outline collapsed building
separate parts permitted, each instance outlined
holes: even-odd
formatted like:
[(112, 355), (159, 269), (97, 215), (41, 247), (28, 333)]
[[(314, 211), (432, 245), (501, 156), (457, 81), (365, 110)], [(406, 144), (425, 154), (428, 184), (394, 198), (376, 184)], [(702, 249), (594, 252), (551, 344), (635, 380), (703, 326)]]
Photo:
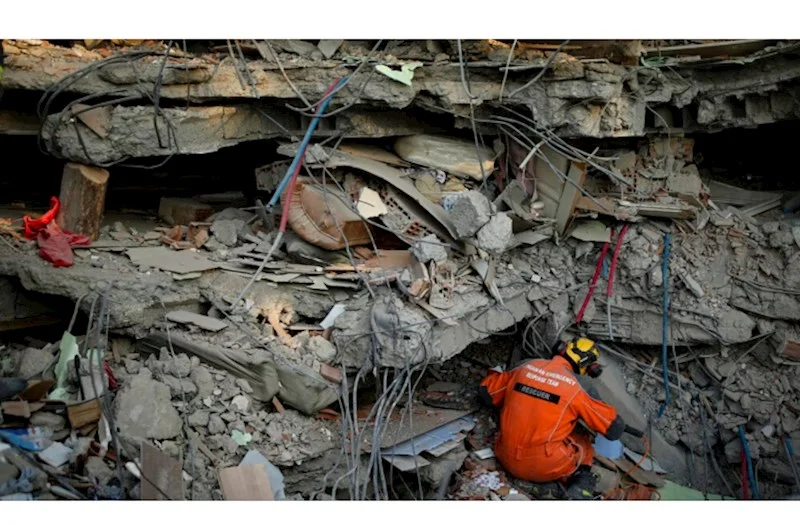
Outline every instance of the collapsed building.
[(548, 355), (558, 342), (578, 333), (600, 342), (607, 371), (593, 387), (649, 438), (649, 450), (625, 437), (626, 457), (596, 466), (606, 499), (672, 497), (790, 498), (799, 482), (792, 443), (800, 440), (800, 299), (800, 227), (796, 184), (785, 175), (787, 139), (798, 128), (799, 45), (788, 41), (645, 42), (413, 41), (46, 42), (4, 40), (0, 140), (24, 161), (0, 182), (4, 199), (0, 230), (0, 329), (8, 336), (0, 354), (0, 373), (30, 380), (21, 398), (2, 403), (0, 496), (12, 498), (199, 499), (511, 499), (531, 497), (524, 484), (507, 477), (490, 456), (494, 420), (470, 404), (469, 391), (490, 367)]

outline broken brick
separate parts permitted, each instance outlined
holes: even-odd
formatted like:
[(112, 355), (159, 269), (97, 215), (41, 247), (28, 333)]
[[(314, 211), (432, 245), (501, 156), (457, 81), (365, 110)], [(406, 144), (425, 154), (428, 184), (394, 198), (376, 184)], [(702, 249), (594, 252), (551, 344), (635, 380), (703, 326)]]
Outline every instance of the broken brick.
[(336, 383), (340, 383), (342, 379), (343, 375), (341, 369), (336, 367), (333, 367), (322, 362), (320, 369), (320, 373), (322, 377), (329, 381)]
[(193, 222), (201, 222), (208, 218), (213, 212), (210, 206), (188, 199), (162, 197), (160, 201), (158, 213), (159, 217), (166, 222), (173, 225), (187, 225)]

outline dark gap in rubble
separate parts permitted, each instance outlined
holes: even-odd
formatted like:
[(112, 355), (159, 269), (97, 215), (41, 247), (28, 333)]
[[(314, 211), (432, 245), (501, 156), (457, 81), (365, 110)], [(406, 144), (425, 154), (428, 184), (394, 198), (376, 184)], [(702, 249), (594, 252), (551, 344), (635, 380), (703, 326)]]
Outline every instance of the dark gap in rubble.
[[(237, 200), (243, 205), (250, 205), (257, 194), (253, 174), (257, 166), (279, 159), (275, 152), (276, 144), (271, 141), (243, 143), (203, 155), (177, 155), (167, 160), (163, 166), (152, 170), (123, 167), (112, 167), (106, 197), (106, 211), (111, 213), (132, 210), (156, 214), (161, 197), (191, 197), (217, 194), (222, 200), (225, 194), (239, 196)], [(25, 161), (23, 174), (20, 167), (10, 170), (9, 176), (0, 179), (0, 207), (16, 206), (28, 209), (42, 209), (47, 207), (50, 196), (59, 194), (64, 161), (44, 154), (39, 151), (35, 137), (17, 136), (0, 136), (0, 147), (5, 151), (12, 151)], [(155, 165), (163, 162), (165, 158), (145, 158), (137, 161), (138, 165)]]
[(794, 169), (788, 159), (789, 153), (796, 147), (794, 138), (800, 130), (800, 121), (787, 121), (771, 124), (762, 125), (754, 129), (733, 129), (710, 134), (699, 134), (693, 135), (695, 142), (695, 155), (699, 157), (697, 164), (702, 178), (710, 178), (751, 190), (766, 191), (800, 191), (800, 180), (792, 176), (787, 176), (787, 170)]

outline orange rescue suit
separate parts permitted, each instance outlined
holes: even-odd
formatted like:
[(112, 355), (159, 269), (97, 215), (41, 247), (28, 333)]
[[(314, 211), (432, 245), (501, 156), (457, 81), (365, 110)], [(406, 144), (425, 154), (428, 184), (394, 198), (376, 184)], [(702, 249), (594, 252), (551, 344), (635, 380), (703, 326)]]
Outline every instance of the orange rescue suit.
[(501, 407), (499, 430), (495, 445), (495, 454), (505, 469), (516, 478), (541, 483), (567, 478), (581, 465), (591, 466), (594, 455), (591, 437), (574, 431), (579, 417), (593, 430), (612, 440), (620, 439), (625, 425), (615, 408), (591, 397), (579, 384), (568, 361), (559, 355), (550, 360), (530, 360), (507, 372), (492, 371), (481, 383), (484, 396), (488, 393), (494, 406)]

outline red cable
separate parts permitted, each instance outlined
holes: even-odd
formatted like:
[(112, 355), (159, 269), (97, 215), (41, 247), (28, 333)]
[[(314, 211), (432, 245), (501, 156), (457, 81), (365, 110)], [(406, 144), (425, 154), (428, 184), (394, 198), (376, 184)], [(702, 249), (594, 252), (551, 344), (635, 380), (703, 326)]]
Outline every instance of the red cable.
[[(603, 264), (611, 242), (605, 242), (602, 249), (594, 274), (592, 278), (588, 292), (576, 317), (576, 324), (580, 324), (596, 287), (597, 282), (601, 273)], [(612, 233), (612, 241), (613, 239), (613, 231)]]
[(741, 453), (741, 460), (742, 482), (742, 495), (744, 500), (750, 500), (748, 472), (747, 473), (746, 455), (743, 447)]
[[(298, 152), (300, 159), (297, 165), (284, 194), (286, 196), (283, 208), (279, 229), (280, 233), (285, 233), (288, 222), (288, 212), (292, 199), (297, 180), (303, 163), (305, 152), (305, 147), (303, 150)], [(324, 101), (337, 85), (339, 81), (337, 80), (331, 84), (322, 97), (320, 101)]]
[(616, 244), (609, 272), (607, 291), (607, 296), (610, 300), (613, 294), (613, 284), (618, 258), (624, 238), (630, 226), (629, 224), (625, 224), (621, 230), (618, 237), (617, 244)]

